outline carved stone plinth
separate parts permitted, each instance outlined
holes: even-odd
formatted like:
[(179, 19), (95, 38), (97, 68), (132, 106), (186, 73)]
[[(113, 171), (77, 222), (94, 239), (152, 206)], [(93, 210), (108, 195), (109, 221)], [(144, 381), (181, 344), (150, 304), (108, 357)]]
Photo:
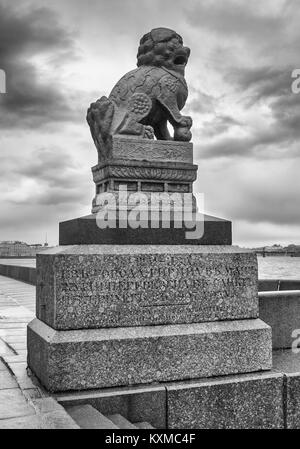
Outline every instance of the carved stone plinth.
[(99, 159), (99, 163), (116, 160), (134, 160), (154, 162), (164, 162), (193, 163), (193, 144), (188, 142), (182, 142), (170, 140), (156, 140), (130, 136), (114, 136), (112, 139), (111, 146), (106, 154), (100, 154)]
[(159, 141), (130, 137), (126, 138), (114, 137), (112, 143), (109, 153), (97, 165), (92, 168), (93, 178), (96, 188), (96, 195), (93, 201), (92, 213), (97, 213), (101, 207), (101, 197), (104, 192), (118, 192), (125, 189), (130, 193), (138, 192), (142, 193), (150, 198), (151, 193), (179, 193), (180, 195), (192, 193), (193, 189), (192, 186), (197, 176), (197, 165), (193, 165), (193, 144), (185, 142)]
[[(201, 212), (196, 216), (197, 209), (196, 198), (193, 192), (193, 183), (196, 179), (198, 166), (193, 164), (193, 143), (161, 140), (152, 140), (135, 137), (114, 137), (107, 153), (100, 153), (99, 164), (92, 168), (93, 178), (96, 188), (96, 192), (92, 205), (92, 215), (73, 219), (60, 223), (59, 238), (60, 245), (88, 244), (115, 244), (119, 245), (138, 244), (181, 245), (232, 245), (231, 221), (205, 215)], [(126, 215), (127, 225), (121, 224), (122, 218), (118, 212), (125, 209), (129, 212), (136, 207), (137, 202), (143, 214), (138, 223), (133, 226), (129, 223), (130, 217)], [(105, 209), (114, 212), (115, 221), (114, 225), (100, 226), (98, 212), (102, 210), (105, 202)], [(159, 215), (151, 215), (154, 210)], [(190, 231), (195, 231), (191, 237)], [(170, 211), (170, 215), (163, 214)]]

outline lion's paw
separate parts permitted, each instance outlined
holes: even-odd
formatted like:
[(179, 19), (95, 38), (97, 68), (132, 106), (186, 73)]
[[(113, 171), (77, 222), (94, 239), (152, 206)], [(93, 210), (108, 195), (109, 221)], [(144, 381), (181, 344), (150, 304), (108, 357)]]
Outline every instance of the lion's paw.
[(144, 127), (144, 138), (150, 139), (154, 139), (154, 131), (152, 127), (153, 126), (147, 125), (145, 126)]
[(179, 141), (185, 141), (189, 142), (190, 141), (192, 137), (192, 133), (191, 132), (188, 128), (184, 126), (185, 127), (179, 127), (175, 129), (174, 134), (174, 140)]
[(180, 121), (180, 127), (185, 127), (189, 129), (192, 127), (193, 122), (191, 117), (187, 116), (183, 116)]

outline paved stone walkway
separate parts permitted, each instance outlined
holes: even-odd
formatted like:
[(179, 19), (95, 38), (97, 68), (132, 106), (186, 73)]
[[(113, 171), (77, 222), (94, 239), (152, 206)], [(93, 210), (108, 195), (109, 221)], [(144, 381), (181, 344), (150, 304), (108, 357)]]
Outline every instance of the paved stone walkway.
[(78, 428), (78, 426), (60, 405), (46, 393), (35, 378), (27, 372), (26, 325), (34, 318), (35, 302), (35, 287), (13, 279), (0, 276), (0, 429), (23, 428), (43, 429)]

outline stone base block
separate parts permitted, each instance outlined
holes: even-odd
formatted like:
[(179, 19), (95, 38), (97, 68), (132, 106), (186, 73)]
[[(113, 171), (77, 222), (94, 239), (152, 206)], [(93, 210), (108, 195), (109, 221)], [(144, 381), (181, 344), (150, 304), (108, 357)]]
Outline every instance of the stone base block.
[(63, 246), (49, 250), (37, 256), (37, 318), (56, 330), (68, 330), (168, 324), (178, 324), (250, 318), (258, 318), (257, 271), (256, 255), (235, 247), (150, 246), (136, 246), (85, 245), (81, 246)]
[(291, 429), (300, 429), (300, 353), (289, 350), (275, 350), (273, 353), (273, 369), (283, 375), (284, 379), (284, 403), (286, 408), (285, 412), (286, 418), (286, 428)]
[(172, 385), (167, 385), (167, 395), (168, 399), (167, 412), (168, 429), (275, 429), (284, 427), (283, 397), (283, 375), (271, 372), (269, 373), (260, 373), (212, 379), (205, 379), (194, 382), (177, 383)]
[(193, 144), (188, 142), (145, 139), (143, 138), (131, 136), (113, 136), (111, 143), (105, 154), (99, 152), (99, 163), (118, 160), (129, 161), (135, 160), (152, 162), (193, 163)]
[[(180, 228), (174, 228), (174, 222), (170, 221), (170, 226), (163, 228), (161, 223), (158, 228), (151, 227), (151, 223), (144, 228), (140, 227), (136, 229), (128, 227), (124, 229), (119, 227), (118, 221), (115, 228), (100, 229), (97, 225), (96, 218), (96, 213), (86, 216), (69, 220), (59, 224), (59, 245), (99, 244), (134, 245), (232, 245), (232, 225), (230, 221), (210, 216), (204, 215), (204, 222), (197, 223), (197, 228), (202, 232), (196, 231), (196, 226), (193, 228), (184, 225)], [(190, 233), (194, 232), (193, 238), (186, 232)], [(198, 238), (195, 237), (200, 234)]]
[(45, 387), (51, 391), (58, 391), (90, 389), (197, 378), (265, 370), (270, 369), (272, 364), (271, 341), (271, 329), (259, 319), (183, 325), (176, 325), (69, 331), (56, 331), (37, 319), (28, 325), (28, 362), (29, 366)]

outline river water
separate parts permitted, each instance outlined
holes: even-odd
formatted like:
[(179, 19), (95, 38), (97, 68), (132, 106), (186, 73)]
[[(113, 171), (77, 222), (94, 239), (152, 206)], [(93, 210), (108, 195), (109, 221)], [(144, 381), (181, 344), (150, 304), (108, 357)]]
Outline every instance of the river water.
[(300, 257), (280, 256), (265, 256), (267, 257), (258, 256), (258, 263), (259, 279), (300, 279)]

